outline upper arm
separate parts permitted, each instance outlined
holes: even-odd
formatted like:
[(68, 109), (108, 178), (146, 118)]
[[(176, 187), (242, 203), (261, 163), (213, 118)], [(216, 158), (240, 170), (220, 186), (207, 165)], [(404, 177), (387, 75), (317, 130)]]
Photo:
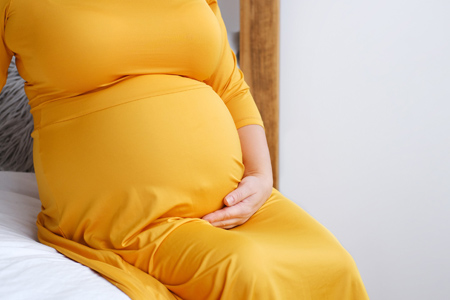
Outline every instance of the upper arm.
[(9, 1), (0, 0), (0, 12), (1, 16), (0, 33), (1, 38), (0, 49), (0, 90), (2, 89), (6, 82), (8, 72), (8, 68), (10, 64), (13, 54), (6, 45), (5, 40), (5, 30), (6, 24), (8, 17)]

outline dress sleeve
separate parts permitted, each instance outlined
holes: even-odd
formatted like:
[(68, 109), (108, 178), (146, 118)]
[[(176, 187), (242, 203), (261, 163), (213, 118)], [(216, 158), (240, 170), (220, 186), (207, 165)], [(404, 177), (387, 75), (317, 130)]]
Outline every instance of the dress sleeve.
[(211, 86), (214, 90), (223, 100), (231, 114), (237, 128), (252, 124), (260, 125), (264, 128), (263, 122), (258, 109), (250, 92), (249, 87), (244, 80), (244, 76), (242, 72), (237, 66), (237, 62), (236, 57), (229, 44), (225, 25), (221, 15), (217, 0), (206, 0), (218, 20), (221, 29), (222, 37), (222, 47), (219, 62), (211, 77), (203, 81)]
[(9, 1), (4, 0), (0, 0), (0, 16), (1, 20), (0, 29), (1, 40), (0, 49), (0, 92), (5, 85), (8, 73), (8, 68), (10, 64), (13, 54), (6, 45), (5, 40), (5, 29), (9, 6)]

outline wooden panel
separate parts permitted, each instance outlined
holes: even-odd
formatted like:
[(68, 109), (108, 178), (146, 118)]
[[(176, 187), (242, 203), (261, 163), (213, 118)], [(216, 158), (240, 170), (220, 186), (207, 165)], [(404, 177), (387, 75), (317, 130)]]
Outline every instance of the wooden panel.
[(278, 189), (279, 123), (279, 0), (240, 0), (240, 66), (244, 74), (246, 82), (249, 84), (252, 94), (261, 113), (266, 129), (266, 134), (271, 155), (274, 179), (274, 187)]

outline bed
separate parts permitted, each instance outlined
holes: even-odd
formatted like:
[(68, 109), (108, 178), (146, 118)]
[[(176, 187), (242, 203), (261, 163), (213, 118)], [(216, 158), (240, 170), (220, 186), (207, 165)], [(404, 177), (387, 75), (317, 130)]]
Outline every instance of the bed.
[[(23, 93), (16, 87), (24, 85), (11, 63), (10, 74), (6, 87), (0, 96), (0, 187), (0, 299), (129, 299), (128, 296), (94, 271), (64, 256), (53, 249), (38, 242), (37, 238), (36, 217), (41, 208), (37, 186), (32, 164), (31, 139), (32, 122)], [(252, 0), (241, 0), (240, 66), (246, 76), (265, 123), (274, 172), (274, 186), (278, 185), (278, 31), (279, 0), (256, 1)]]
[(34, 173), (1, 171), (0, 177), (0, 299), (109, 299), (113, 300), (129, 299), (124, 293), (94, 271), (78, 263), (67, 258), (52, 248), (41, 244), (37, 240), (36, 217), (40, 210), (40, 202)]

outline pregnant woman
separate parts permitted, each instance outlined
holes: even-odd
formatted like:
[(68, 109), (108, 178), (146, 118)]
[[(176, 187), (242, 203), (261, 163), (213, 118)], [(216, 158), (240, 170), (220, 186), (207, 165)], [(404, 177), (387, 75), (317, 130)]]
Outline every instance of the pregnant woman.
[(2, 85), (5, 81), (8, 64), (14, 54), (19, 72), (26, 81), (25, 87), (34, 120), (34, 162), (42, 206), (37, 222), (39, 240), (69, 257), (95, 270), (134, 299), (368, 299), (354, 261), (332, 234), (299, 207), (272, 188), (270, 161), (261, 118), (227, 41), (225, 29), (216, 0), (145, 0), (130, 1), (108, 0), (0, 0), (4, 23), (1, 27), (3, 43), (0, 48)]

